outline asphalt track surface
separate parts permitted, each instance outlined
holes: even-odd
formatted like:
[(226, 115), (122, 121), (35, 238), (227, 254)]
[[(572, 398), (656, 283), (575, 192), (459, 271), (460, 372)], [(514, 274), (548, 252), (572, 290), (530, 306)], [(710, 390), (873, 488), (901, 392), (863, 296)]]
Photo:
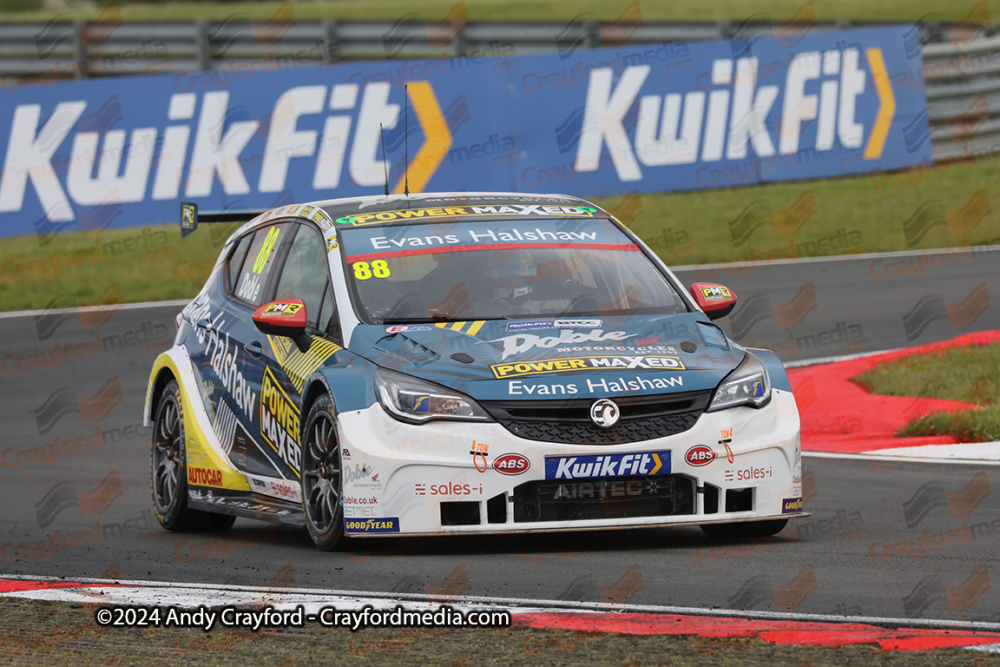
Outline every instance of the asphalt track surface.
[[(906, 618), (994, 621), (1000, 616), (1000, 573), (994, 556), (1000, 549), (1000, 495), (990, 492), (1000, 480), (1000, 468), (986, 465), (922, 464), (804, 458), (808, 518), (797, 521), (778, 538), (761, 541), (711, 542), (696, 529), (579, 532), (550, 535), (362, 541), (345, 553), (318, 553), (304, 532), (241, 519), (227, 535), (164, 533), (150, 511), (148, 432), (139, 426), (148, 372), (156, 352), (170, 345), (177, 306), (116, 310), (105, 321), (94, 315), (0, 317), (0, 403), (4, 426), (0, 434), (0, 574), (45, 575), (248, 585), (288, 585), (345, 590), (481, 596)], [(754, 268), (744, 275), (683, 271), (682, 280), (716, 280), (732, 287), (741, 297), (768, 294), (774, 304), (785, 302), (811, 281), (818, 305), (790, 327), (787, 312), (759, 319), (741, 341), (745, 343), (787, 339), (847, 322), (862, 325), (869, 351), (946, 339), (969, 330), (1000, 328), (996, 309), (984, 308), (972, 323), (948, 316), (947, 306), (961, 303), (980, 282), (994, 295), (999, 288), (995, 253), (975, 253), (925, 270), (922, 275), (872, 280), (872, 257), (838, 262), (806, 262)], [(908, 341), (902, 317), (927, 295), (946, 310)], [(782, 355), (789, 359), (842, 353), (832, 348)], [(48, 366), (28, 368), (31, 358)]]
[(734, 264), (674, 270), (685, 285), (697, 281), (717, 282), (732, 287), (740, 300), (732, 315), (718, 322), (735, 341), (747, 346), (772, 348), (785, 362), (898, 348), (945, 340), (970, 331), (1000, 328), (1000, 308), (991, 308), (990, 299), (1000, 297), (1000, 247), (877, 254), (848, 258), (813, 258), (761, 264)]

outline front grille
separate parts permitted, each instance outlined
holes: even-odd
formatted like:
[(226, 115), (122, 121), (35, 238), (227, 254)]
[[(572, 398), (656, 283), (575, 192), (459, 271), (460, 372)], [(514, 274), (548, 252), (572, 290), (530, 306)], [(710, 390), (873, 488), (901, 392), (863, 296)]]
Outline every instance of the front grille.
[(510, 432), (519, 437), (532, 440), (566, 444), (605, 445), (629, 443), (658, 438), (680, 433), (692, 428), (709, 403), (712, 390), (664, 395), (614, 398), (622, 413), (619, 422), (612, 428), (600, 428), (590, 420), (590, 409), (595, 399), (578, 399), (554, 401), (482, 401), (481, 405)]
[(639, 476), (577, 480), (543, 481), (527, 482), (514, 488), (514, 522), (528, 522), (570, 521), (684, 515), (695, 514), (696, 481), (690, 477), (675, 474), (658, 476)]

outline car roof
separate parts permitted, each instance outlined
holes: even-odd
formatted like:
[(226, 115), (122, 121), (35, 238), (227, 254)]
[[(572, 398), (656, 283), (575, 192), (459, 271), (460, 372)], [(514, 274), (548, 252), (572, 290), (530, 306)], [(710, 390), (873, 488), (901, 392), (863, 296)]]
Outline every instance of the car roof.
[(381, 195), (332, 200), (324, 202), (314, 202), (314, 205), (324, 208), (334, 219), (354, 214), (373, 213), (412, 208), (426, 208), (476, 206), (523, 206), (527, 205), (550, 206), (582, 206), (595, 207), (591, 203), (577, 197), (555, 194), (507, 193), (499, 192), (445, 192), (443, 193), (422, 193), (406, 195)]
[[(379, 195), (316, 201), (277, 207), (261, 213), (240, 228), (230, 237), (230, 241), (248, 230), (280, 218), (296, 217), (312, 221), (324, 232), (330, 232), (335, 221), (352, 225), (372, 226), (425, 223), (429, 220), (453, 220), (457, 218), (495, 217), (507, 213), (520, 219), (530, 219), (536, 222), (563, 218), (559, 212), (544, 207), (570, 207), (565, 213), (573, 217), (579, 216), (572, 209), (586, 208), (586, 218), (609, 218), (610, 214), (594, 204), (583, 199), (569, 195), (491, 192), (440, 192), (430, 193)], [(495, 210), (483, 211), (491, 207)]]
[(355, 226), (376, 226), (420, 223), (435, 220), (489, 216), (494, 217), (505, 214), (538, 221), (572, 215), (579, 215), (582, 209), (591, 217), (608, 217), (606, 212), (585, 200), (567, 195), (483, 192), (451, 192), (380, 196), (335, 200), (328, 202), (316, 202), (317, 206), (323, 208), (335, 222)]

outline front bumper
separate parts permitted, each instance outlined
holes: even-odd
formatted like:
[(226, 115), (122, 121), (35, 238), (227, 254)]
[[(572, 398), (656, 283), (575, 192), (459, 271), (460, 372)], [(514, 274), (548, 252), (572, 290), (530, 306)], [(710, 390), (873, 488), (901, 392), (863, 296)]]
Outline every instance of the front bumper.
[(742, 407), (702, 414), (693, 428), (669, 437), (618, 445), (584, 445), (554, 444), (519, 438), (497, 423), (432, 422), (417, 426), (395, 421), (378, 405), (338, 415), (344, 460), (344, 509), (346, 533), (353, 535), (499, 533), (641, 527), (789, 518), (803, 514), (798, 412), (792, 393), (774, 389), (772, 401), (761, 409)]

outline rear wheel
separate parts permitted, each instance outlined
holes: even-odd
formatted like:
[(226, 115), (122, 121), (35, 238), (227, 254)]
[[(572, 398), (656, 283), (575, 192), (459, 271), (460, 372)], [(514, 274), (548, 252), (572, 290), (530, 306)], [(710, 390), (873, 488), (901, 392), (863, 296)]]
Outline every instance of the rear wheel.
[(706, 524), (700, 526), (702, 530), (708, 537), (718, 539), (756, 537), (764, 537), (777, 534), (787, 526), (788, 519), (770, 520), (749, 522)]
[(182, 402), (177, 380), (171, 380), (164, 389), (156, 409), (153, 428), (151, 455), (151, 489), (155, 513), (161, 525), (168, 530), (179, 532), (208, 531), (224, 531), (230, 529), (236, 517), (203, 512), (189, 508), (187, 502), (187, 482)]
[(318, 548), (326, 552), (345, 546), (342, 493), (343, 485), (343, 470), (336, 424), (336, 416), (331, 398), (324, 394), (313, 403), (306, 420), (301, 483), (304, 514), (309, 534)]

